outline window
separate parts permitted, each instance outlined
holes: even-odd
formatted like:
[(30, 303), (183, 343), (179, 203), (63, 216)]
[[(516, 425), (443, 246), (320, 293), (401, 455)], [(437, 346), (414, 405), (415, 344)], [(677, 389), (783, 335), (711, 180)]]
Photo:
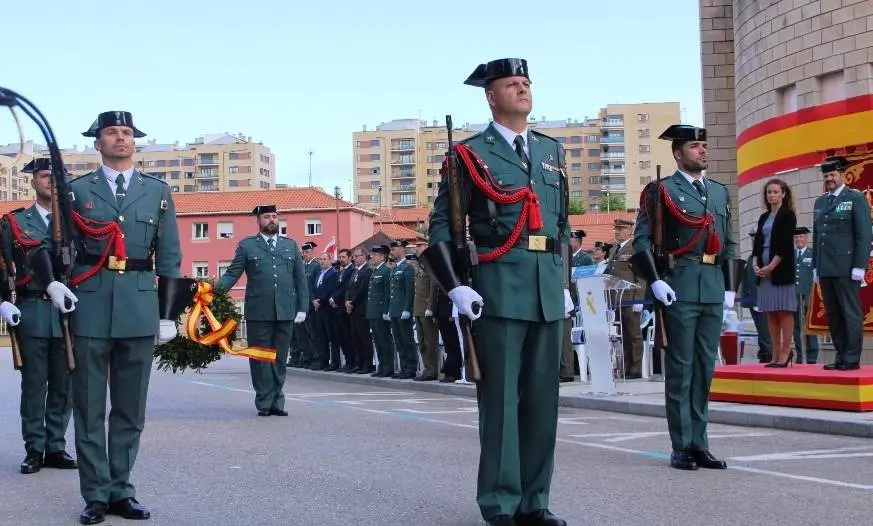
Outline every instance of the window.
[(846, 86), (844, 73), (842, 70), (818, 77), (819, 84), (820, 98), (820, 103), (827, 103), (842, 100), (846, 98)]
[(600, 149), (589, 149), (588, 152), (588, 156), (591, 157), (600, 157), (601, 151)]
[(582, 136), (571, 136), (570, 139), (570, 143), (575, 144), (583, 143), (582, 142)]
[(572, 163), (571, 167), (571, 171), (576, 172), (578, 172), (582, 170), (582, 166), (581, 163)]
[(588, 163), (588, 170), (591, 171), (599, 171), (601, 166), (600, 163)]
[(229, 173), (234, 174), (240, 173), (239, 172), (239, 167), (237, 166), (233, 166), (229, 167)]
[(581, 185), (582, 183), (582, 178), (580, 177), (573, 177), (571, 181), (571, 184), (574, 185)]
[(639, 146), (639, 153), (650, 153), (651, 151), (651, 146), (647, 144), (642, 144), (640, 145)]
[(192, 226), (192, 238), (196, 240), (204, 240), (209, 238), (208, 231), (208, 223), (194, 223)]
[(234, 231), (234, 224), (231, 222), (218, 222), (217, 226), (218, 236), (219, 238), (230, 239), (233, 237)]
[(278, 236), (279, 235), (283, 237), (287, 237), (287, 220), (279, 220), (278, 232)]
[(781, 114), (791, 113), (797, 111), (798, 107), (798, 97), (795, 83), (787, 86), (777, 89), (777, 108)]
[(378, 195), (374, 195), (370, 196), (371, 203), (379, 203), (380, 201), (380, 196)]
[(599, 143), (600, 141), (600, 136), (598, 135), (587, 135), (585, 138), (585, 142), (592, 143)]
[(320, 219), (306, 219), (305, 222), (305, 236), (314, 236), (321, 235), (322, 231), (322, 225)]
[(209, 264), (206, 262), (194, 262), (192, 265), (192, 274), (194, 278), (199, 279), (204, 279), (209, 277)]
[(224, 275), (231, 263), (228, 261), (222, 261), (218, 262), (218, 273), (217, 277), (220, 278)]
[(601, 183), (601, 177), (599, 176), (592, 176), (590, 177), (589, 178), (589, 184), (598, 185), (602, 184)]
[(639, 161), (639, 169), (643, 170), (648, 169), (650, 169), (651, 165), (651, 161), (647, 160), (643, 160), (645, 161)]
[(650, 135), (650, 130), (648, 129), (642, 129), (638, 130), (638, 137), (641, 138), (648, 138)]
[(571, 194), (571, 198), (581, 198), (582, 196), (582, 191), (572, 191)]
[(646, 113), (639, 113), (641, 114), (637, 114), (637, 121), (640, 122), (648, 122), (649, 120), (649, 115)]
[(575, 158), (581, 157), (582, 150), (580, 149), (571, 149), (573, 150), (569, 150), (570, 156), (570, 157)]

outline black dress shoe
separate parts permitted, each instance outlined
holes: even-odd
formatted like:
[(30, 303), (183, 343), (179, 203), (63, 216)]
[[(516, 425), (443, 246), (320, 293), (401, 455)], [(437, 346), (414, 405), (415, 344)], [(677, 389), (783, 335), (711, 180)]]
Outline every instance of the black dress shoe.
[(150, 513), (146, 508), (139, 504), (135, 498), (130, 497), (125, 499), (121, 499), (110, 503), (107, 509), (107, 514), (117, 515), (130, 520), (145, 520), (150, 518)]
[(842, 363), (837, 365), (836, 369), (841, 371), (845, 371), (854, 370), (860, 369), (860, 364), (856, 363), (852, 364), (844, 362)]
[(92, 501), (94, 502), (89, 502), (83, 511), (80, 515), (79, 520), (81, 524), (89, 525), (90, 524), (96, 524), (104, 522), (107, 509), (107, 504), (99, 501)]
[(443, 378), (439, 380), (442, 383), (453, 383), (461, 378), (457, 377), (448, 375), (443, 377)]
[(434, 376), (430, 376), (421, 375), (413, 377), (413, 380), (419, 382), (423, 382), (436, 381), (438, 377)]
[(567, 522), (554, 514), (547, 509), (540, 509), (528, 514), (516, 513), (514, 518), (515, 522), (518, 526), (567, 526)]
[(276, 408), (272, 408), (269, 412), (270, 415), (281, 416), (288, 416), (288, 412), (281, 409)]
[(726, 469), (727, 465), (725, 461), (717, 459), (707, 450), (694, 450), (692, 453), (694, 460), (699, 467), (710, 469)]
[(677, 469), (688, 470), (697, 470), (698, 467), (693, 454), (689, 451), (673, 451), (670, 460), (670, 466)]
[(271, 415), (270, 411), (266, 410), (259, 410), (258, 412), (258, 416), (262, 417), (266, 417)]
[(28, 453), (22, 462), (20, 468), (20, 472), (23, 474), (33, 474), (39, 472), (43, 465), (43, 455), (40, 453)]
[(47, 453), (42, 464), (46, 467), (60, 469), (78, 469), (78, 462), (64, 451), (56, 451), (58, 452)]
[(575, 377), (571, 376), (560, 376), (559, 379), (561, 383), (566, 383), (573, 382), (575, 379)]
[(487, 524), (491, 526), (516, 526), (517, 523), (514, 521), (512, 516), (508, 515), (498, 515), (491, 519), (487, 520)]
[(842, 361), (837, 361), (837, 362), (829, 364), (824, 365), (823, 368), (825, 370), (835, 370), (839, 369), (844, 365)]

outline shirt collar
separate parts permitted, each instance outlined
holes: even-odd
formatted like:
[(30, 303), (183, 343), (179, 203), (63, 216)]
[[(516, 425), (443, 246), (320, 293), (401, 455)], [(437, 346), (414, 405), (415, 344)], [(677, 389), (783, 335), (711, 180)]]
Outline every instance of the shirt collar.
[(522, 133), (518, 133), (495, 121), (491, 121), (493, 126), (508, 143), (514, 151), (515, 147), (514, 141), (516, 136), (521, 135), (524, 141), (524, 146), (526, 153), (529, 152), (528, 136), (529, 132), (529, 128), (527, 126)]
[(619, 244), (619, 249), (623, 248), (630, 240), (630, 238), (624, 241)]
[[(689, 183), (693, 185), (693, 181), (697, 180), (690, 175), (681, 170), (677, 170), (678, 172), (682, 174)], [(703, 174), (702, 173), (699, 180), (706, 186), (705, 178)]]
[(125, 185), (130, 182), (134, 169), (132, 166), (123, 172), (120, 172), (109, 167), (104, 164), (102, 166), (102, 170), (107, 180), (115, 185), (117, 177), (119, 173), (123, 173), (125, 180)]
[(842, 191), (845, 187), (846, 186), (845, 183), (843, 184), (830, 194), (836, 197), (839, 196)]
[(34, 206), (42, 219), (47, 222), (47, 217), (50, 212), (50, 211), (44, 208), (40, 205), (38, 203), (34, 202)]
[(268, 236), (262, 233), (261, 234), (262, 238), (269, 243), (270, 239), (272, 239), (275, 241), (277, 236), (273, 235), (272, 236)]

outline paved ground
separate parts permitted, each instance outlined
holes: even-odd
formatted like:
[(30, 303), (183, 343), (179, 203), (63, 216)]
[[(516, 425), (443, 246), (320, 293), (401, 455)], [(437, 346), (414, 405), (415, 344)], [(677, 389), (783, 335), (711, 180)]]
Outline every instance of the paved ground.
[[(149, 397), (147, 423), (133, 479), (141, 502), (154, 511), (150, 524), (415, 525), (481, 525), (474, 498), (478, 446), (475, 403), (468, 397), (393, 389), (292, 376), (286, 389), (289, 418), (255, 416), (246, 362), (227, 358), (202, 375), (154, 374)], [(865, 439), (713, 424), (710, 435), (714, 453), (729, 458), (732, 470), (681, 472), (666, 467), (668, 443), (663, 419), (562, 407), (551, 507), (575, 525), (704, 524), (868, 524), (873, 486), (873, 443)], [(18, 422), (18, 373), (12, 370), (7, 353), (0, 353), (0, 524), (74, 525), (82, 506), (76, 473), (47, 470), (26, 477), (16, 472), (23, 455)], [(127, 523), (113, 518), (107, 524)]]

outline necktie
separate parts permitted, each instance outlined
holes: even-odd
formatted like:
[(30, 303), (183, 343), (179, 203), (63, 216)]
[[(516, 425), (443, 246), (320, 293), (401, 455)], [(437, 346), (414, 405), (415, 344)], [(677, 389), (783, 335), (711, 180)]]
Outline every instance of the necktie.
[(47, 227), (50, 231), (51, 230), (52, 222), (52, 213), (48, 213), (46, 216), (46, 221)]
[(514, 140), (515, 150), (521, 161), (526, 170), (528, 170), (529, 160), (525, 152), (524, 145), (524, 140), (521, 135), (517, 135)]
[(122, 205), (125, 195), (125, 187), (124, 189), (125, 179), (123, 173), (119, 173), (116, 179), (116, 190), (115, 194), (118, 205)]
[(268, 238), (268, 244), (271, 251), (273, 250), (274, 246), (274, 238), (270, 237), (272, 238)]
[(832, 207), (835, 201), (836, 196), (833, 194), (829, 194), (828, 199), (828, 206), (829, 208)]
[(694, 182), (693, 180), (693, 185), (697, 190), (701, 197), (705, 199), (706, 197), (706, 192), (705, 188), (703, 184), (700, 180), (695, 180)]

